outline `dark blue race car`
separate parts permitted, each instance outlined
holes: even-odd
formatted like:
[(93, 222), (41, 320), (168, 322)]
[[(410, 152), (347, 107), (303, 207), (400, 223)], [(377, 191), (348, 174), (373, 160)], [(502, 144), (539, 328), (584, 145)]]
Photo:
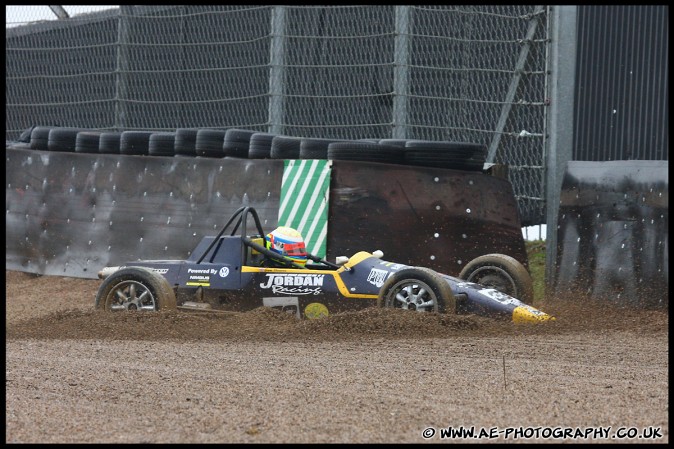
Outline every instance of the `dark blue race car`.
[[(245, 311), (264, 306), (275, 307), (294, 313), (299, 317), (316, 318), (343, 311), (374, 307), (400, 308), (420, 312), (472, 314), (510, 319), (514, 322), (544, 322), (555, 318), (527, 304), (533, 296), (531, 279), (526, 269), (513, 258), (498, 253), (479, 257), (467, 264), (457, 278), (430, 269), (383, 260), (381, 251), (361, 251), (348, 258), (339, 258), (333, 263), (308, 254), (309, 262), (302, 266), (266, 248), (264, 244), (264, 233), (257, 213), (251, 206), (238, 209), (217, 235), (204, 237), (187, 260), (146, 260), (131, 262), (119, 267), (106, 267), (98, 273), (103, 280), (96, 296), (95, 307), (108, 311), (154, 311), (162, 309)], [(250, 219), (254, 222), (254, 233), (247, 234)]]

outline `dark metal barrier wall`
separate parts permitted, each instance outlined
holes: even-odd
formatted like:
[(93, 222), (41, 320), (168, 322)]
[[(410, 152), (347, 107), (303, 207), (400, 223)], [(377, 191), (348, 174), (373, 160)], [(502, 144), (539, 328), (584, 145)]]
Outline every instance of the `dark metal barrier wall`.
[(657, 306), (668, 305), (668, 161), (625, 161), (593, 162), (573, 161), (568, 163), (562, 187), (558, 226), (558, 252), (554, 285), (555, 293), (563, 295), (569, 292), (586, 292), (589, 296), (632, 305)]
[[(257, 209), (265, 231), (273, 229), (278, 221), (283, 160), (263, 160), (101, 155), (47, 152), (13, 148), (6, 149), (6, 263), (8, 269), (42, 274), (94, 278), (102, 267), (139, 259), (185, 259), (204, 235), (214, 235), (238, 207), (249, 204)], [(333, 161), (328, 224), (328, 258), (379, 249), (385, 252), (387, 259), (434, 268), (450, 274), (457, 274), (470, 259), (488, 253), (499, 252), (511, 255), (526, 264), (527, 260), (512, 187), (507, 181), (480, 173), (349, 161)]]
[(277, 222), (283, 160), (218, 159), (77, 154), (8, 149), (6, 153), (7, 192), (6, 199), (6, 268), (43, 274), (95, 278), (99, 268), (141, 258), (150, 259), (185, 259), (204, 235), (215, 235), (233, 212), (244, 203), (257, 209), (264, 228), (273, 228)]
[[(335, 161), (333, 165), (330, 214), (329, 214), (328, 256), (349, 255), (358, 250), (384, 250), (385, 259), (429, 267), (448, 274), (457, 275), (467, 262), (478, 256), (491, 253), (507, 254), (527, 265), (527, 258), (516, 203), (511, 184), (505, 180), (480, 173), (384, 164)], [(337, 255), (332, 248), (338, 248), (342, 253)]]

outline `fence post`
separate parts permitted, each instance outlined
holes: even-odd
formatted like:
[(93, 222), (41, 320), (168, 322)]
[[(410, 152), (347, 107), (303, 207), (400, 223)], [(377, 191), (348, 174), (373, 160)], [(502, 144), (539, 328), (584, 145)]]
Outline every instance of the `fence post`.
[(546, 292), (551, 291), (557, 255), (557, 226), (561, 186), (567, 162), (573, 158), (573, 137), (574, 99), (575, 87), (577, 12), (578, 7), (574, 5), (556, 5), (551, 7), (550, 21), (551, 29), (551, 41), (548, 67), (551, 71), (549, 87), (550, 108), (547, 117), (547, 128), (548, 132), (545, 165), (546, 206), (547, 204), (546, 217), (547, 228), (546, 235)]
[(115, 80), (115, 109), (114, 126), (117, 131), (123, 131), (127, 126), (127, 113), (125, 100), (128, 98), (128, 70), (129, 66), (128, 53), (129, 31), (128, 17), (133, 15), (133, 6), (129, 5), (120, 5), (118, 25), (117, 53), (116, 57)]
[(270, 71), (269, 92), (270, 96), (269, 103), (269, 132), (275, 134), (283, 134), (284, 113), (285, 103), (284, 99), (285, 71), (284, 61), (285, 55), (285, 36), (286, 8), (282, 6), (276, 6), (272, 8), (271, 21), (270, 64)]
[(409, 24), (410, 6), (402, 6), (395, 6), (394, 76), (394, 89), (392, 118), (393, 128), (392, 138), (397, 139), (403, 139), (407, 138), (407, 133), (409, 90)]

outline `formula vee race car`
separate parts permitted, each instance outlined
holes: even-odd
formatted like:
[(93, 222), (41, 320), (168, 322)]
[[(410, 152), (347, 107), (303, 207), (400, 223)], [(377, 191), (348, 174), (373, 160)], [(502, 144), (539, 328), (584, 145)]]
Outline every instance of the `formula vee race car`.
[[(527, 304), (533, 297), (531, 279), (525, 267), (509, 256), (498, 254), (481, 256), (468, 263), (457, 278), (430, 269), (383, 260), (382, 251), (360, 251), (350, 257), (337, 257), (335, 264), (307, 253), (307, 263), (301, 265), (268, 249), (257, 212), (251, 207), (240, 207), (217, 235), (204, 237), (186, 260), (139, 260), (117, 267), (105, 267), (97, 274), (103, 281), (96, 295), (95, 308), (107, 311), (154, 311), (166, 309), (243, 312), (263, 306), (273, 307), (293, 313), (298, 317), (317, 318), (340, 312), (371, 307), (399, 308), (420, 312), (471, 314), (508, 319), (514, 322), (545, 322), (555, 318)], [(249, 220), (254, 222), (254, 231), (248, 235)]]

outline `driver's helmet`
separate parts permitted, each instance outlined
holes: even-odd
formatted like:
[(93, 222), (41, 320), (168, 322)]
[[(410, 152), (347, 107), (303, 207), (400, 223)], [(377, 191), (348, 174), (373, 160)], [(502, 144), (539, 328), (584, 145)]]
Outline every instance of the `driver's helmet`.
[(280, 226), (265, 236), (265, 247), (270, 250), (299, 265), (305, 266), (307, 259), (307, 255), (304, 241), (300, 233), (296, 230), (292, 228), (284, 226)]

